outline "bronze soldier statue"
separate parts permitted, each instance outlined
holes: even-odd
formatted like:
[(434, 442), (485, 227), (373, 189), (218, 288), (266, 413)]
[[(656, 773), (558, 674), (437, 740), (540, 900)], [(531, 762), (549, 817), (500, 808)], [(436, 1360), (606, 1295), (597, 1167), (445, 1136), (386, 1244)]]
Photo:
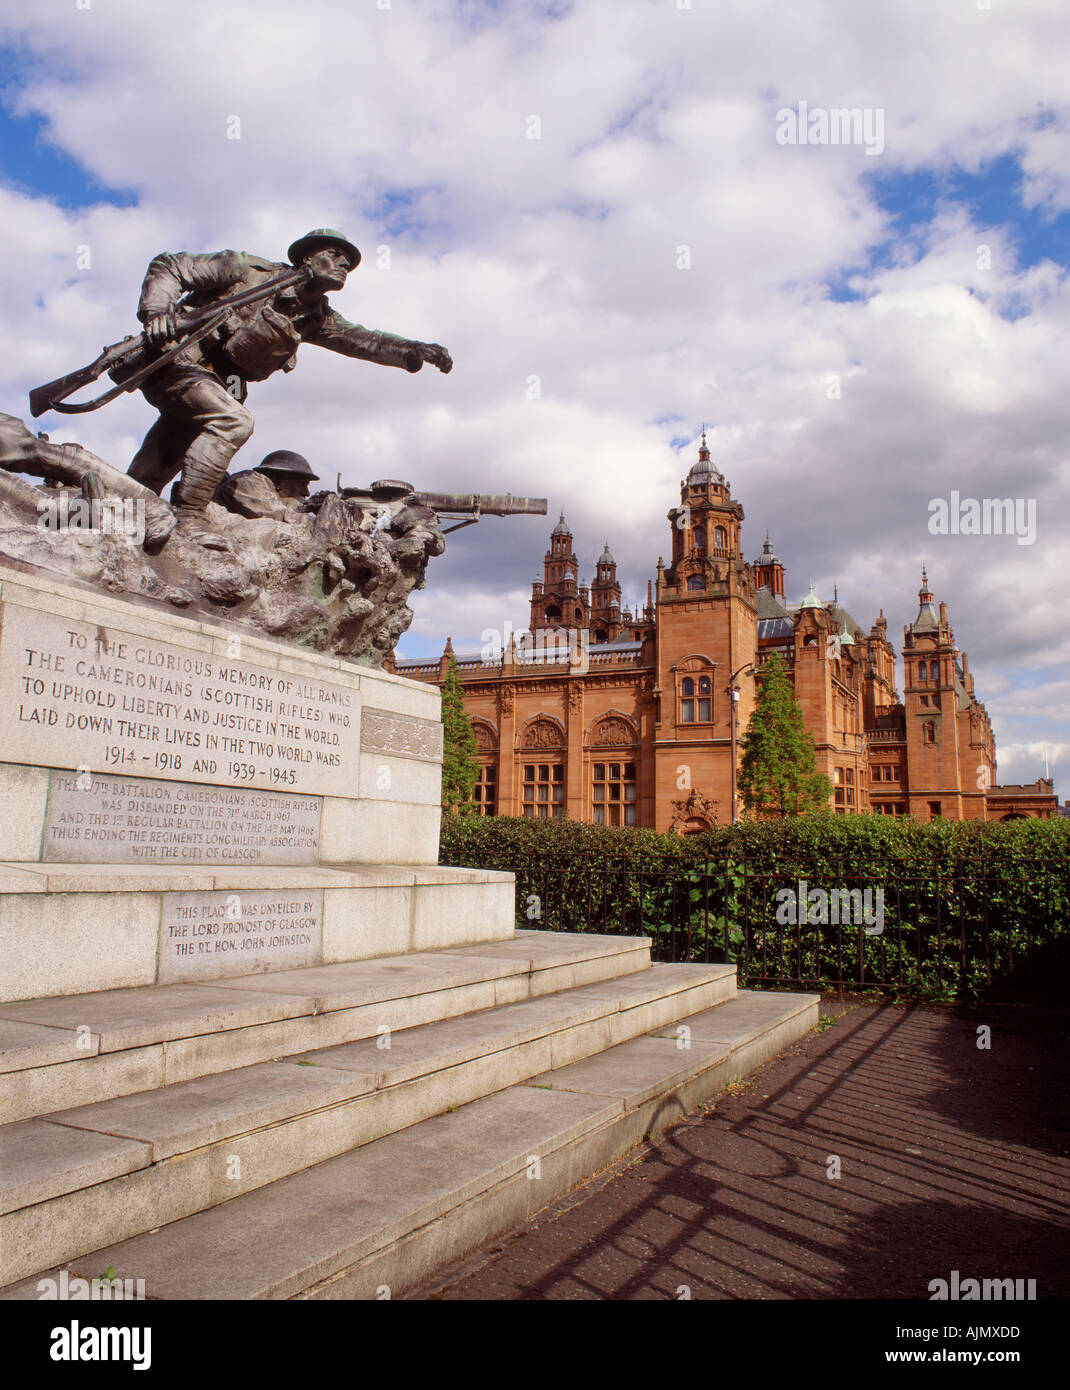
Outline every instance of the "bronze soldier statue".
[[(139, 389), (160, 414), (130, 465), (129, 474), (157, 494), (180, 472), (171, 498), (181, 533), (212, 548), (226, 548), (226, 543), (206, 529), (204, 515), (236, 452), (253, 433), (254, 419), (244, 404), (248, 382), (264, 380), (278, 370), (292, 371), (300, 343), (311, 342), (341, 354), (417, 372), (427, 361), (446, 374), (452, 367), (451, 356), (444, 348), (352, 324), (329, 306), (326, 292), (340, 290), (361, 259), (358, 249), (335, 229), (315, 229), (294, 242), (287, 253), (292, 267), (307, 267), (311, 277), (303, 284), (282, 288), (268, 298), (229, 309), (221, 324), (148, 376)], [(138, 310), (148, 348), (160, 351), (178, 334), (177, 313), (206, 305), (222, 296), (254, 288), (290, 267), (247, 254), (225, 251), (213, 254), (163, 253), (153, 259), (144, 278)]]
[(304, 456), (290, 450), (275, 450), (270, 453), (252, 470), (227, 474), (219, 485), (213, 500), (232, 512), (251, 519), (265, 518), (283, 520), (294, 513), (306, 511), (310, 483), (319, 480)]

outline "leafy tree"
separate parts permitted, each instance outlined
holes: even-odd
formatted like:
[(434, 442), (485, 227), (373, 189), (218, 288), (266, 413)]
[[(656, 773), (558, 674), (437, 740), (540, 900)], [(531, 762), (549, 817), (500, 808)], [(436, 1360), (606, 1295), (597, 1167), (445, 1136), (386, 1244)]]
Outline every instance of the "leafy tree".
[(452, 656), (441, 691), (444, 741), (442, 772), (442, 807), (452, 814), (465, 814), (469, 809), (479, 772), (479, 766), (475, 756), (477, 747), (474, 732), (464, 706), (463, 691), (459, 678), (456, 658)]
[(827, 810), (832, 789), (829, 779), (816, 770), (816, 752), (813, 739), (805, 729), (803, 715), (781, 655), (774, 652), (763, 667), (757, 700), (743, 745), (744, 749), (738, 780), (738, 788), (748, 812), (785, 818)]

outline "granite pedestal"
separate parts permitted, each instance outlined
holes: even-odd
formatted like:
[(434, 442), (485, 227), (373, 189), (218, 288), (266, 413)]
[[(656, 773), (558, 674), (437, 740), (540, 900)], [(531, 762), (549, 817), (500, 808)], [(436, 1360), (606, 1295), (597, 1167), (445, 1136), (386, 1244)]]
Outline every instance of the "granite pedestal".
[(514, 928), (512, 875), (437, 867), (442, 733), (437, 689), (291, 645), (3, 566), (0, 572), (0, 858), (0, 1000), (212, 979), (506, 939)]

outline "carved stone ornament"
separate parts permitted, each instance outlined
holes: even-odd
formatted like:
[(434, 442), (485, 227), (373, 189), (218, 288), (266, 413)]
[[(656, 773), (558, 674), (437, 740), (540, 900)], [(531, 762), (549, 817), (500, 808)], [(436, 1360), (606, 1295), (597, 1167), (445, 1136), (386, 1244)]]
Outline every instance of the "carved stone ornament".
[(600, 721), (596, 727), (591, 739), (592, 745), (609, 746), (626, 746), (636, 743), (637, 737), (635, 730), (624, 720), (620, 718), (607, 718)]
[(521, 746), (525, 749), (557, 749), (563, 746), (564, 742), (563, 734), (557, 725), (548, 720), (541, 719), (528, 726), (523, 735)]
[(497, 745), (497, 741), (493, 732), (490, 727), (480, 722), (476, 722), (472, 725), (477, 748), (481, 751), (494, 751)]
[(687, 799), (672, 801), (674, 815), (669, 832), (683, 833), (683, 827), (691, 822), (704, 822), (706, 826), (712, 827), (716, 819), (716, 809), (719, 803), (716, 799), (706, 797), (696, 789), (692, 789)]
[(441, 758), (443, 741), (442, 724), (431, 721), (395, 715), (365, 706), (361, 714), (361, 750), (405, 756), (436, 763)]

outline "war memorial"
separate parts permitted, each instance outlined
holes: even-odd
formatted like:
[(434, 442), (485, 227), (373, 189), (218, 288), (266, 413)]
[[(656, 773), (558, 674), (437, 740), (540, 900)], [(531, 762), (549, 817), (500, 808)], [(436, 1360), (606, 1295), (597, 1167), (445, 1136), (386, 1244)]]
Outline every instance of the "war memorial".
[[(523, 1220), (800, 1037), (817, 1021), (817, 995), (738, 992), (732, 965), (651, 964), (648, 939), (519, 929), (511, 874), (438, 865), (442, 734), (439, 690), (381, 669), (412, 617), (405, 600), (445, 545), (441, 517), (546, 511), (546, 500), (428, 493), (397, 479), (312, 493), (314, 466), (290, 450), (229, 471), (251, 430), (247, 386), (292, 365), (305, 341), (381, 366), (452, 368), (445, 348), (351, 325), (326, 303), (361, 257), (341, 232), (319, 228), (291, 245), (288, 264), (234, 252), (161, 254), (148, 267), (137, 312), (143, 327), (92, 364), (31, 393), (31, 415), (80, 413), (137, 388), (160, 414), (130, 466), (39, 435), (15, 415), (0, 418), (0, 943), (4, 965), (0, 993), (0, 1297), (35, 1300), (108, 1271), (155, 1300), (399, 1298), (444, 1263)], [(90, 401), (72, 401), (105, 375), (115, 384)]]

